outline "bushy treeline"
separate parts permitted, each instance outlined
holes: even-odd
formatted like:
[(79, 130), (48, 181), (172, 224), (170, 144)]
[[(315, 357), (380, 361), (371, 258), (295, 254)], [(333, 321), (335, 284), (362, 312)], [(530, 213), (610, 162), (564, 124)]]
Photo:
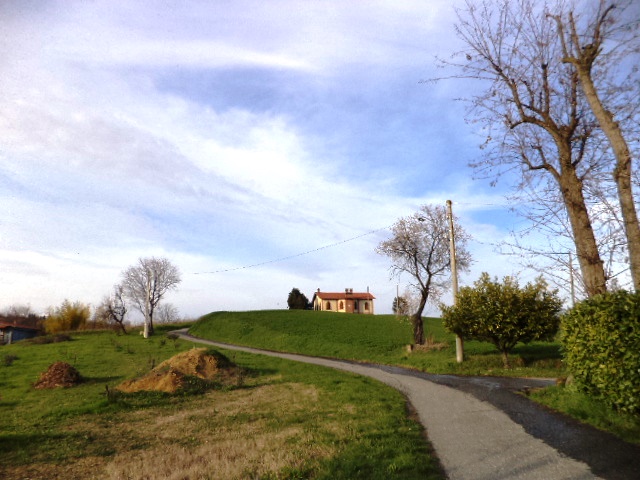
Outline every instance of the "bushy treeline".
[(90, 305), (79, 301), (73, 302), (65, 299), (60, 306), (51, 309), (43, 325), (46, 334), (54, 334), (63, 332), (92, 329), (105, 329), (111, 327), (108, 321), (100, 316), (97, 312), (92, 317)]
[(579, 303), (563, 316), (561, 340), (567, 369), (574, 378), (575, 385), (580, 390), (618, 410), (634, 414), (640, 414), (640, 294), (623, 291), (617, 291), (596, 296)]

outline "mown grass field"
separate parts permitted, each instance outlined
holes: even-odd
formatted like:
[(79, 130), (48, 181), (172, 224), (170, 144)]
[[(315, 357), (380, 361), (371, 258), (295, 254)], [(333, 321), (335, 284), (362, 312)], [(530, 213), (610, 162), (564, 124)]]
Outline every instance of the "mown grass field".
[[(208, 339), (273, 350), (403, 366), (433, 373), (447, 374), (561, 378), (567, 375), (562, 362), (559, 342), (534, 342), (516, 347), (511, 357), (512, 369), (504, 369), (500, 355), (492, 345), (484, 342), (470, 341), (465, 343), (465, 363), (456, 364), (454, 336), (443, 329), (440, 318), (425, 318), (425, 333), (438, 348), (407, 351), (407, 346), (412, 340), (410, 325), (391, 315), (349, 315), (331, 312), (277, 310), (279, 311), (215, 312), (205, 316), (191, 328), (190, 333)], [(570, 388), (555, 387), (530, 393), (532, 399), (596, 427), (610, 432), (628, 441), (640, 444), (640, 417), (620, 414)]]
[(406, 346), (412, 343), (411, 326), (392, 315), (348, 315), (340, 313), (293, 310), (274, 310), (268, 311), (234, 312), (215, 312), (205, 316), (192, 327), (190, 333), (209, 339), (272, 350), (404, 366), (434, 373), (473, 375), (524, 376), (535, 377), (558, 377), (564, 374), (562, 366), (559, 344), (555, 342), (536, 342), (518, 345), (512, 355), (512, 369), (505, 369), (500, 355), (492, 345), (484, 342), (470, 341), (465, 343), (466, 362), (460, 364), (456, 363), (454, 336), (444, 330), (439, 318), (425, 318), (425, 333), (435, 342), (437, 349), (417, 349), (409, 353)]
[[(329, 369), (246, 353), (225, 352), (245, 373), (237, 383), (191, 394), (149, 393), (106, 395), (106, 387), (112, 389), (122, 381), (146, 373), (156, 364), (194, 345), (188, 342), (169, 339), (161, 332), (147, 341), (136, 334), (120, 336), (108, 331), (72, 334), (72, 341), (40, 345), (23, 342), (0, 348), (0, 478), (61, 479), (93, 478), (164, 479), (178, 478), (343, 479), (382, 479), (443, 478), (419, 423), (411, 418), (404, 397), (393, 389), (372, 380)], [(35, 390), (32, 385), (51, 363), (62, 360), (75, 366), (87, 381), (69, 389)]]

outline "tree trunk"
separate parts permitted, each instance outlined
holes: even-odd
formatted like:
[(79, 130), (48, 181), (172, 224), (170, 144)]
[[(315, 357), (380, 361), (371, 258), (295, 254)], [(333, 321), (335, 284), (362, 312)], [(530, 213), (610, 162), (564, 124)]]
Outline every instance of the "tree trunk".
[(425, 343), (424, 325), (422, 317), (422, 314), (426, 305), (430, 288), (431, 278), (428, 278), (426, 285), (423, 285), (420, 294), (420, 302), (416, 312), (411, 318), (413, 327), (414, 339), (414, 343), (417, 345), (424, 345)]
[(147, 278), (146, 285), (145, 297), (144, 318), (144, 326), (143, 335), (145, 339), (149, 337), (151, 333), (150, 330), (150, 293), (151, 287), (149, 278)]
[(423, 320), (421, 314), (422, 313), (415, 313), (411, 318), (412, 323), (413, 327), (413, 331), (414, 343), (417, 345), (424, 345), (425, 341)]
[(511, 368), (508, 354), (508, 351), (502, 351), (502, 355), (503, 365), (505, 369), (509, 369)]
[(599, 253), (595, 236), (584, 198), (582, 181), (578, 177), (575, 167), (571, 161), (570, 146), (565, 145), (560, 148), (560, 163), (562, 167), (556, 178), (559, 184), (563, 200), (569, 219), (572, 230), (575, 245), (586, 293), (589, 297), (606, 292), (606, 276), (604, 270), (604, 265)]
[(631, 179), (632, 165), (630, 150), (618, 123), (614, 119), (612, 113), (605, 109), (596, 90), (588, 67), (578, 64), (577, 68), (578, 76), (587, 100), (600, 126), (609, 140), (616, 159), (616, 165), (613, 175), (617, 188), (618, 195), (628, 247), (630, 269), (635, 291), (640, 291), (640, 227), (633, 196)]

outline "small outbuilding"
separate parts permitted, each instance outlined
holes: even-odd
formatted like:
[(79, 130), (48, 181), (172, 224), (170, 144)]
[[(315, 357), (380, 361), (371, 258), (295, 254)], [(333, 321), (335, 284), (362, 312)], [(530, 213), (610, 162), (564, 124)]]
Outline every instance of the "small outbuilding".
[(32, 338), (38, 335), (41, 329), (35, 326), (21, 323), (14, 319), (6, 318), (0, 318), (0, 345), (6, 344), (10, 344), (17, 341)]
[(312, 301), (313, 309), (317, 311), (328, 311), (348, 313), (369, 314), (374, 314), (374, 303), (375, 297), (370, 293), (368, 287), (366, 292), (354, 292), (352, 288), (346, 288), (344, 292), (322, 292), (319, 288), (314, 294)]

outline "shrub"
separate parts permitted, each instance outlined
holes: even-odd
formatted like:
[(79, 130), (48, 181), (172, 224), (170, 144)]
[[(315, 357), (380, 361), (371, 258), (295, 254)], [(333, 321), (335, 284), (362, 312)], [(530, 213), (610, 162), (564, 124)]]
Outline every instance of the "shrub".
[(444, 327), (463, 338), (491, 342), (502, 354), (505, 367), (509, 367), (508, 353), (520, 342), (526, 343), (535, 340), (543, 340), (551, 338), (556, 334), (559, 326), (562, 303), (556, 292), (548, 290), (547, 284), (541, 276), (533, 283), (527, 283), (522, 289), (515, 278), (506, 276), (501, 284), (496, 278), (493, 282), (487, 273), (483, 273), (472, 287), (464, 287), (460, 289), (456, 306), (441, 306)]
[(15, 360), (19, 359), (18, 358), (16, 355), (10, 354), (5, 354), (3, 360), (4, 365), (7, 366), (11, 366)]
[(577, 388), (593, 397), (601, 400), (612, 407), (621, 411), (635, 414), (640, 413), (640, 294), (634, 294), (624, 291), (619, 291), (596, 296), (579, 303), (562, 317), (561, 341), (566, 364), (569, 371), (574, 377)]
[(72, 303), (66, 299), (59, 307), (55, 308), (44, 323), (45, 330), (48, 334), (82, 329), (86, 326), (90, 315), (90, 306), (79, 302)]

